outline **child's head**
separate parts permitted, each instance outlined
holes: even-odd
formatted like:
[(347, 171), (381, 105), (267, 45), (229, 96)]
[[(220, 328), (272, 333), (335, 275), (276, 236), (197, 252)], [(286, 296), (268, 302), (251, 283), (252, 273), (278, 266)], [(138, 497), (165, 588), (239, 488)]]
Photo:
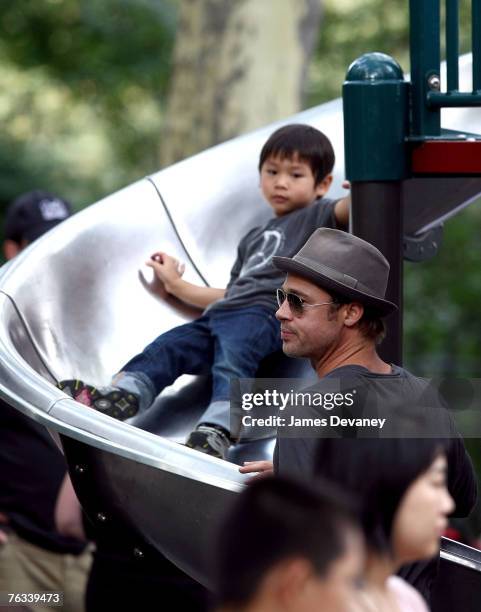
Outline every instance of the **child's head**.
[(346, 610), (349, 602), (356, 596), (355, 584), (362, 574), (364, 547), (358, 524), (345, 500), (336, 491), (326, 484), (316, 490), (284, 478), (263, 478), (248, 486), (239, 496), (225, 518), (217, 536), (217, 548), (215, 561), (217, 594), (221, 605), (237, 610), (260, 609), (294, 611), (318, 610), (320, 600), (324, 605), (323, 609), (333, 612)]
[(328, 190), (332, 181), (332, 171), (335, 159), (334, 151), (330, 141), (322, 132), (310, 126), (301, 124), (290, 124), (282, 127), (274, 132), (263, 146), (260, 156), (259, 165), (261, 180), (261, 188), (264, 196), (279, 217), (296, 209), (306, 207), (315, 199), (324, 195)]

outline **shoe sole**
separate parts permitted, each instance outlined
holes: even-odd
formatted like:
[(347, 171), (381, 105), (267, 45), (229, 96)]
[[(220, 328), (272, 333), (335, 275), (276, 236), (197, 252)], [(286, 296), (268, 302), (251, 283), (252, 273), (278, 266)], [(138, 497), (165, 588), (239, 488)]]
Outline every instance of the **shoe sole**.
[(78, 396), (85, 390), (88, 394), (90, 402), (89, 406), (94, 409), (113, 418), (123, 421), (134, 416), (138, 411), (138, 400), (136, 396), (120, 389), (103, 393), (95, 387), (87, 384), (78, 379), (60, 381), (56, 386), (77, 401)]

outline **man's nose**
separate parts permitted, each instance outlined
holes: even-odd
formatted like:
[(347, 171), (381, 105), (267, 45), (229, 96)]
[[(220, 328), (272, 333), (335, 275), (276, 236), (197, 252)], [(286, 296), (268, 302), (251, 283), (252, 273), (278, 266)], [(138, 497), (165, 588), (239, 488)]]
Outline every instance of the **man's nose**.
[(280, 321), (284, 320), (288, 320), (292, 319), (292, 313), (288, 304), (287, 298), (281, 305), (278, 309), (275, 314), (276, 318)]

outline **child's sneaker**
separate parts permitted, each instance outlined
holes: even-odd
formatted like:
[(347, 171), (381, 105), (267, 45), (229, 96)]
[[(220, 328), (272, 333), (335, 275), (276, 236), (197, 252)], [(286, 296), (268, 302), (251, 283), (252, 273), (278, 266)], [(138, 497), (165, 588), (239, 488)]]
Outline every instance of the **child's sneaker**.
[(227, 453), (231, 443), (227, 432), (222, 428), (212, 425), (199, 425), (189, 436), (186, 442), (186, 446), (193, 449), (221, 459), (226, 459)]
[(122, 421), (133, 416), (138, 412), (139, 406), (139, 400), (137, 396), (120, 388), (111, 386), (97, 388), (82, 381), (78, 380), (65, 380), (58, 383), (57, 387), (70, 396), (78, 402), (95, 409), (107, 415)]

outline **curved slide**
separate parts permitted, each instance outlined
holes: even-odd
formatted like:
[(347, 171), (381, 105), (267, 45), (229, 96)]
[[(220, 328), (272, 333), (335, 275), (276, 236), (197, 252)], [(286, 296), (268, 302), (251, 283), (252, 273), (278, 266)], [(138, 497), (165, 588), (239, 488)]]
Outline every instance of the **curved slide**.
[[(73, 401), (53, 386), (57, 380), (75, 376), (99, 385), (107, 383), (114, 372), (158, 334), (195, 316), (198, 312), (167, 296), (143, 263), (156, 249), (165, 250), (186, 263), (185, 279), (218, 287), (226, 284), (239, 239), (251, 227), (264, 221), (271, 214), (258, 189), (257, 162), (260, 148), (270, 133), (283, 123), (302, 122), (314, 125), (331, 137), (337, 156), (334, 184), (329, 195), (340, 196), (343, 176), (343, 129), (341, 100), (336, 100), (215, 147), (146, 178), (90, 206), (41, 238), (0, 271), (0, 395), (9, 403), (60, 436), (78, 495), (88, 514), (101, 526), (124, 525), (138, 534), (140, 556), (143, 539), (150, 543), (194, 578), (209, 585), (204, 553), (209, 547), (209, 531), (245, 480), (235, 465), (198, 453), (180, 445), (209, 400), (209, 379), (184, 376), (162, 393), (152, 410), (131, 423), (121, 423)], [(469, 189), (454, 186), (448, 199), (438, 202), (415, 201), (416, 188), (406, 196), (405, 231), (414, 236), (448, 217), (481, 194), (481, 184), (474, 178)], [(276, 355), (262, 363), (260, 376), (297, 376), (310, 373), (306, 364)], [(448, 110), (442, 126), (472, 132), (481, 131), (480, 110)], [(232, 462), (271, 456), (273, 440), (240, 444), (231, 451)], [(469, 74), (470, 59), (462, 59), (461, 74)], [(470, 553), (474, 571), (481, 566), (477, 557)], [(451, 562), (461, 555), (459, 548), (450, 551)]]

